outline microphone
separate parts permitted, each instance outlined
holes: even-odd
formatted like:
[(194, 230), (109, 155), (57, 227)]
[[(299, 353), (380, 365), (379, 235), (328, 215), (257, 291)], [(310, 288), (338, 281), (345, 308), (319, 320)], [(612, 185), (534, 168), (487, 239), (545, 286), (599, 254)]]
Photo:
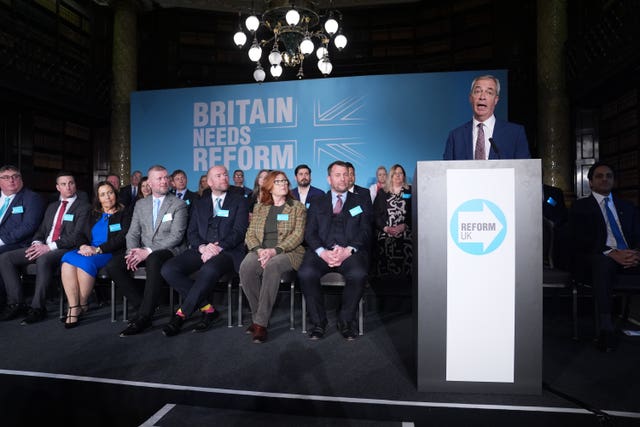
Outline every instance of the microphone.
[(491, 137), (487, 140), (489, 140), (491, 147), (496, 154), (496, 156), (499, 158), (497, 159), (502, 159), (501, 158), (498, 146), (495, 143), (492, 137)]

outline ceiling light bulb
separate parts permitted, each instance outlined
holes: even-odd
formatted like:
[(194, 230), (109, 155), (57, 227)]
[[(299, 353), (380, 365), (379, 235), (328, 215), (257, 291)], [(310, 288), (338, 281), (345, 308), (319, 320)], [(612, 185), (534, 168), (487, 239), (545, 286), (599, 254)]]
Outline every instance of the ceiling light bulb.
[(246, 19), (245, 24), (249, 32), (253, 33), (258, 29), (260, 22), (258, 18), (254, 15), (251, 15)]
[(300, 15), (298, 11), (294, 9), (291, 9), (286, 13), (285, 18), (287, 23), (291, 26), (295, 26), (299, 23), (300, 19)]
[(314, 49), (314, 45), (310, 38), (307, 35), (302, 42), (300, 44), (300, 52), (305, 55), (312, 53)]
[(265, 72), (260, 65), (259, 63), (254, 71), (253, 76), (256, 82), (260, 82), (264, 81), (266, 74)]
[(234, 42), (238, 48), (239, 48), (243, 47), (247, 40), (247, 36), (241, 31), (239, 31), (234, 34), (233, 38)]
[(277, 64), (278, 65), (272, 65), (270, 71), (271, 75), (276, 79), (277, 79), (282, 75), (283, 69), (281, 65)]
[(337, 49), (340, 51), (347, 45), (347, 38), (342, 34), (340, 34), (336, 36), (334, 40), (334, 43)]
[(323, 58), (326, 55), (328, 55), (328, 51), (326, 47), (324, 46), (320, 46), (316, 51), (316, 55), (319, 60)]
[(275, 49), (270, 52), (268, 59), (271, 65), (277, 65), (281, 63), (282, 61), (282, 57), (281, 53), (277, 50)]
[(339, 25), (337, 21), (333, 18), (331, 17), (325, 22), (324, 27), (327, 33), (331, 36), (332, 36), (338, 31)]
[(259, 45), (257, 41), (257, 40), (254, 39), (253, 43), (248, 52), (249, 57), (252, 62), (256, 62), (260, 60), (262, 53), (262, 49)]

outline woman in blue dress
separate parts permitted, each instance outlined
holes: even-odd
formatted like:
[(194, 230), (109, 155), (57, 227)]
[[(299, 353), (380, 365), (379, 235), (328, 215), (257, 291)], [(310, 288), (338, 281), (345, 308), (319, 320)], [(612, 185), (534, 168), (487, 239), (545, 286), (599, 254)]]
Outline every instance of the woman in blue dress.
[(80, 317), (88, 308), (88, 299), (93, 289), (98, 271), (110, 261), (113, 256), (122, 255), (127, 247), (125, 239), (131, 220), (132, 209), (128, 209), (118, 202), (116, 189), (111, 183), (104, 181), (97, 185), (95, 202), (87, 228), (83, 232), (86, 244), (81, 245), (78, 250), (67, 252), (61, 260), (61, 277), (68, 304), (68, 310), (64, 327), (68, 329), (77, 326)]

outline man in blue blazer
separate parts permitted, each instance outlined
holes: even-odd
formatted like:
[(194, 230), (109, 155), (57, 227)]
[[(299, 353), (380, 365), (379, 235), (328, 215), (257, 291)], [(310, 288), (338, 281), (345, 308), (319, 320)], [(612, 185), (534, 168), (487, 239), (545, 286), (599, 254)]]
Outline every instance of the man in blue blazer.
[[(320, 280), (323, 275), (329, 272), (337, 272), (342, 274), (346, 280), (337, 327), (345, 339), (352, 340), (357, 337), (356, 316), (358, 302), (362, 296), (368, 275), (369, 265), (369, 250), (371, 246), (372, 221), (370, 210), (365, 210), (362, 197), (348, 191), (349, 175), (347, 164), (341, 161), (335, 161), (328, 168), (328, 180), (331, 191), (312, 200), (307, 215), (307, 222), (305, 230), (305, 240), (308, 246), (301, 266), (298, 271), (299, 282), (305, 297), (312, 326), (309, 330), (309, 338), (315, 340), (324, 337), (327, 320)], [(367, 192), (366, 200), (371, 203)]]
[[(150, 196), (140, 199), (135, 203), (131, 224), (126, 236), (127, 254), (123, 257), (114, 257), (106, 266), (108, 273), (134, 307), (138, 307), (137, 317), (120, 333), (121, 337), (136, 335), (150, 328), (152, 324), (152, 316), (158, 305), (160, 298), (160, 291), (165, 283), (160, 272), (164, 262), (185, 250), (184, 239), (188, 221), (187, 204), (169, 192), (169, 175), (165, 167), (156, 164), (150, 168), (147, 174), (152, 193)], [(130, 273), (144, 265), (146, 273), (146, 282), (142, 291)]]
[(450, 132), (446, 144), (443, 160), (468, 160), (507, 159), (529, 159), (530, 154), (526, 135), (523, 126), (494, 118), (494, 110), (499, 99), (500, 89), (500, 83), (496, 77), (489, 75), (477, 77), (472, 83), (469, 99), (473, 112), (473, 119)]
[[(219, 280), (227, 273), (237, 272), (246, 252), (244, 242), (248, 224), (249, 211), (246, 200), (241, 192), (229, 191), (229, 176), (225, 166), (214, 166), (207, 172), (207, 181), (211, 191), (193, 205), (187, 234), (189, 249), (166, 263), (161, 270), (164, 279), (183, 297), (183, 302), (171, 320), (163, 329), (163, 334), (168, 337), (176, 335), (181, 331), (184, 321), (197, 309), (202, 318), (195, 324), (193, 331), (198, 332), (208, 331), (219, 317), (219, 312), (206, 300)], [(195, 279), (191, 276), (195, 273)]]
[(68, 172), (60, 171), (56, 178), (56, 188), (59, 194), (59, 199), (49, 204), (45, 212), (44, 217), (30, 244), (27, 248), (21, 248), (6, 252), (0, 256), (0, 271), (7, 291), (8, 308), (0, 318), (4, 320), (10, 320), (21, 315), (26, 308), (24, 303), (23, 284), (21, 278), (20, 269), (30, 264), (36, 264), (35, 288), (34, 293), (28, 313), (22, 322), (23, 325), (38, 322), (46, 318), (46, 294), (60, 266), (60, 261), (66, 252), (79, 246), (82, 242), (82, 232), (85, 228), (88, 221), (91, 208), (90, 204), (77, 196), (75, 178)]
[(623, 278), (627, 283), (640, 289), (640, 250), (640, 218), (636, 207), (622, 199), (612, 196), (611, 192), (614, 182), (614, 172), (610, 165), (603, 162), (597, 162), (588, 170), (588, 180), (592, 191), (591, 196), (574, 201), (569, 216), (570, 235), (575, 259), (574, 271), (576, 278), (592, 284), (598, 313), (600, 330), (597, 345), (600, 350), (609, 352), (615, 348), (616, 342), (611, 314), (611, 287)]
[[(0, 254), (15, 249), (29, 245), (32, 236), (40, 224), (45, 208), (45, 200), (36, 193), (24, 187), (22, 176), (18, 168), (12, 165), (5, 165), (0, 168)], [(0, 310), (6, 304), (6, 296), (4, 283), (0, 275)]]
[(300, 164), (295, 169), (295, 176), (298, 187), (292, 189), (293, 197), (301, 202), (308, 208), (310, 200), (314, 197), (325, 194), (322, 190), (311, 185), (311, 170), (309, 166), (305, 164)]

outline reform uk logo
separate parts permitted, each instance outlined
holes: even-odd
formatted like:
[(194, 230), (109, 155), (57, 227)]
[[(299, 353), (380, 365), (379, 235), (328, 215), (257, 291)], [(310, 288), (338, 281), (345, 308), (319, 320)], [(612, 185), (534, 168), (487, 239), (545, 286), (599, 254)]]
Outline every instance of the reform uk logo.
[(506, 217), (500, 208), (494, 203), (488, 200), (482, 199), (472, 199), (461, 204), (454, 212), (450, 220), (450, 233), (453, 240), (460, 249), (465, 252), (474, 255), (485, 255), (494, 251), (502, 244), (505, 238), (507, 230)]

